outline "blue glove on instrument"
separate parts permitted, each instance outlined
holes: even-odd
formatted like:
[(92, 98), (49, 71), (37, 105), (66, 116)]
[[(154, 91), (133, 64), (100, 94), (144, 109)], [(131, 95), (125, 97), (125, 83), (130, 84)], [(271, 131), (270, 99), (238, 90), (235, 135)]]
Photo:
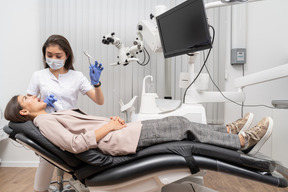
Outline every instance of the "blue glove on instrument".
[(49, 96), (44, 99), (44, 101), (47, 105), (48, 106), (53, 107), (54, 109), (54, 107), (53, 103), (57, 101), (57, 99), (53, 96), (55, 95), (51, 94)]
[(89, 75), (90, 73), (91, 84), (93, 85), (97, 85), (99, 82), (100, 77), (101, 73), (104, 68), (100, 62), (99, 64), (96, 60), (94, 65), (90, 65), (90, 71)]

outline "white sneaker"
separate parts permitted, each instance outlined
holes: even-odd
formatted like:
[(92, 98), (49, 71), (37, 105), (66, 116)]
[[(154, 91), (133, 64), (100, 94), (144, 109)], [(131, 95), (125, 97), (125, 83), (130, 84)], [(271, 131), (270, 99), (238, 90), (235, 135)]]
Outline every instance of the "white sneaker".
[(50, 185), (48, 191), (49, 192), (58, 192), (58, 190), (56, 186)]
[(83, 184), (78, 180), (74, 180), (72, 177), (69, 181), (69, 185), (70, 184), (72, 188), (76, 190), (76, 192), (89, 192), (89, 189)]

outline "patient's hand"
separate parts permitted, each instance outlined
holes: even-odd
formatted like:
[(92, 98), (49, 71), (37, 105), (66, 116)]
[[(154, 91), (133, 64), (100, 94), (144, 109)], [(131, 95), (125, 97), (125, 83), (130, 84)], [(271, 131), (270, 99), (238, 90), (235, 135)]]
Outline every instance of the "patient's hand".
[(94, 132), (96, 137), (96, 141), (98, 142), (110, 132), (113, 131), (119, 130), (125, 128), (127, 126), (125, 122), (124, 123), (122, 122), (123, 120), (121, 122), (121, 117), (120, 119), (118, 118), (111, 118), (111, 121), (106, 124), (100, 128), (95, 130)]
[(128, 125), (124, 122), (126, 121), (124, 121), (120, 119), (120, 120), (117, 118), (113, 119), (113, 117), (110, 122), (107, 124), (111, 131), (119, 130), (127, 126)]
[(118, 116), (111, 116), (110, 119), (112, 120), (119, 121), (123, 126), (125, 123), (125, 121)]

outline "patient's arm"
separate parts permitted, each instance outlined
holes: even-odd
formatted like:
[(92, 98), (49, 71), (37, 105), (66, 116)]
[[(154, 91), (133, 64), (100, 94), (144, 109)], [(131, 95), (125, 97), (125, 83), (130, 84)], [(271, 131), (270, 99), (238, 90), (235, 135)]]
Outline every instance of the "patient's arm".
[[(118, 121), (111, 120), (111, 121), (96, 130), (87, 131), (87, 132), (79, 134), (75, 134), (71, 132), (60, 123), (56, 120), (56, 116), (48, 115), (43, 115), (41, 116), (37, 116), (38, 120), (35, 125), (39, 128), (40, 132), (51, 142), (62, 149), (68, 151), (72, 153), (80, 153), (88, 150), (92, 148), (97, 148), (98, 146), (97, 142), (107, 135), (109, 132), (121, 129), (127, 126), (122, 124)], [(40, 120), (39, 122), (39, 118), (41, 118)]]
[(105, 137), (108, 133), (112, 131), (119, 130), (127, 126), (125, 123), (124, 121), (124, 123), (117, 118), (113, 119), (112, 117), (111, 121), (102, 127), (94, 131), (95, 133), (97, 143), (99, 141)]

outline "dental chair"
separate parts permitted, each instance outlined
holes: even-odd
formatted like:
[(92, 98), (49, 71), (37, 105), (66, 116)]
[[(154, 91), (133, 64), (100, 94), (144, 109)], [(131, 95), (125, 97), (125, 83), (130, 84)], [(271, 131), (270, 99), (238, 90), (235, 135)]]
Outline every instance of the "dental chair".
[(23, 123), (16, 123), (10, 122), (4, 127), (4, 131), (8, 134), (10, 138), (29, 148), (42, 157), (60, 169), (72, 175), (73, 178), (78, 180), (89, 188), (90, 192), (123, 191), (127, 192), (160, 191), (163, 186), (181, 179), (184, 179), (196, 174), (201, 170), (211, 170), (225, 173), (249, 179), (279, 187), (284, 188), (288, 187), (287, 174), (287, 169), (276, 162), (265, 157), (251, 156), (241, 152), (215, 146), (189, 141), (173, 142), (156, 145), (143, 149), (132, 155), (114, 157), (103, 154), (95, 148), (78, 154), (73, 154), (62, 150), (54, 145), (42, 135), (37, 127), (30, 121)]

